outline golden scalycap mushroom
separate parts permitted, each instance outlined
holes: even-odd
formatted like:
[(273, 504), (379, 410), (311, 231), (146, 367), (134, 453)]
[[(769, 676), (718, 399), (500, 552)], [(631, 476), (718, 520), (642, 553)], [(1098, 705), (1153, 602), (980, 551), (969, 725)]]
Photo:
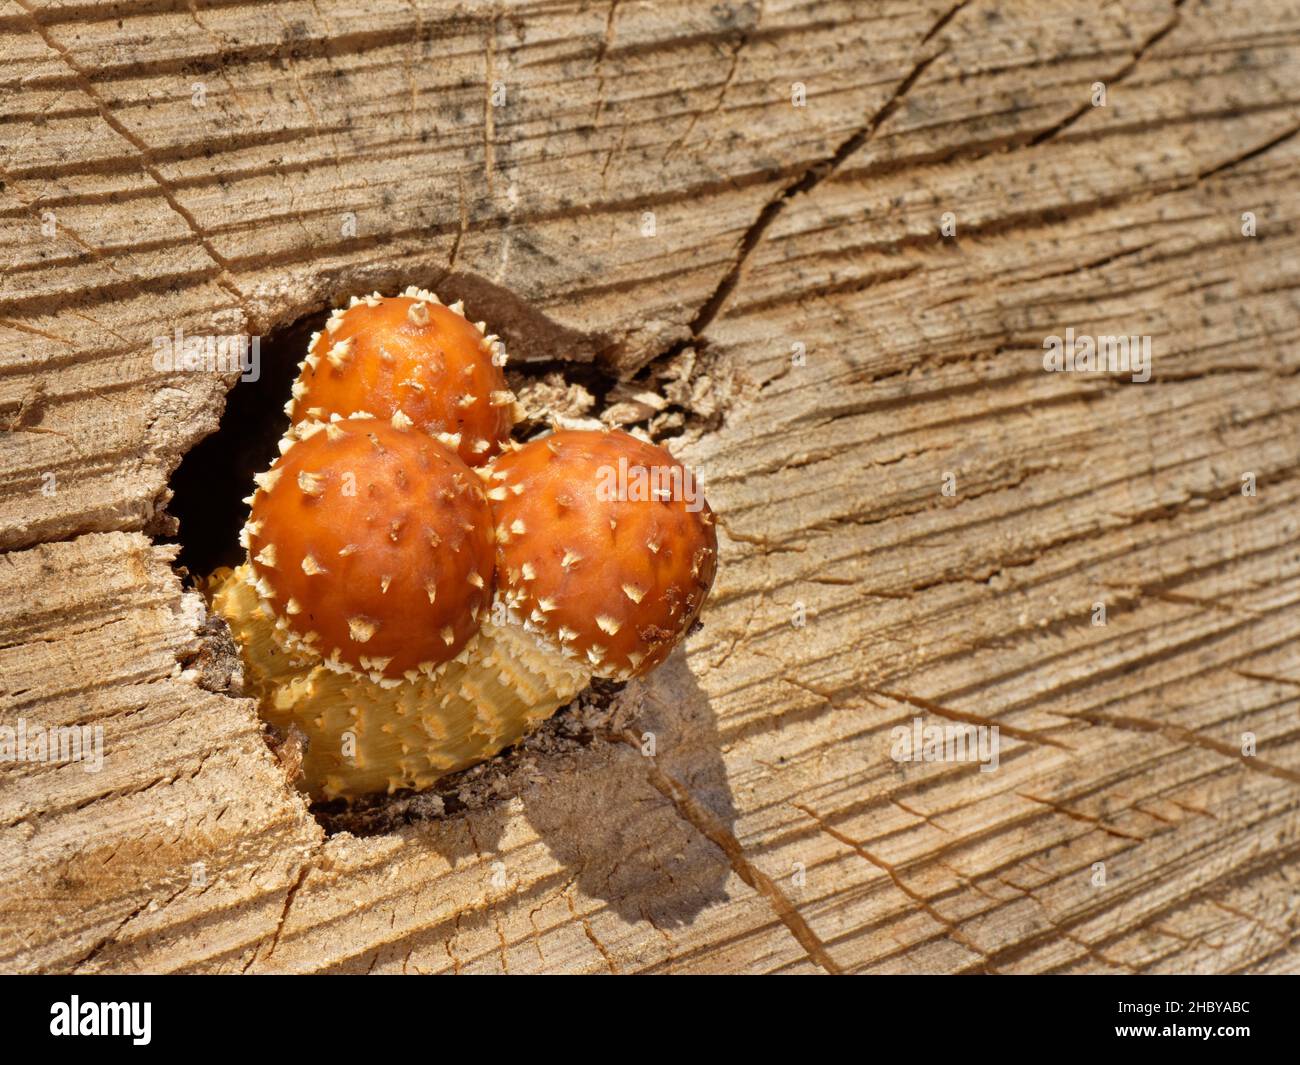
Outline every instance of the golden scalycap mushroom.
[(717, 543), (713, 517), (695, 478), (663, 449), (618, 431), (561, 430), (497, 457), (488, 470), (489, 497), (496, 522), (499, 593), (512, 612), (550, 647), (584, 663), (594, 675), (624, 678), (641, 674), (663, 661), (697, 616), (715, 575)]
[(484, 335), (485, 325), (467, 322), (459, 303), (445, 307), (433, 293), (411, 287), (402, 296), (355, 298), (348, 309), (333, 311), (324, 331), (314, 336), (287, 409), (292, 424), (361, 412), (429, 433), (457, 452), (470, 465), (481, 465), (500, 450), (517, 418), (517, 402), (503, 375), (504, 350), (498, 338)]
[(440, 776), (475, 764), (515, 743), (598, 676), (625, 679), (647, 672), (666, 658), (697, 617), (714, 577), (718, 550), (713, 518), (694, 478), (664, 450), (620, 432), (559, 431), (520, 447), (509, 439), (519, 409), (504, 380), (501, 343), (426, 291), (410, 289), (398, 297), (367, 296), (332, 314), (323, 332), (313, 337), (286, 409), (292, 420), (277, 461), (259, 476), (241, 541), (249, 553), (244, 565), (212, 576), (207, 592), (241, 648), (248, 686), (264, 718), (279, 728), (301, 730), (308, 739), (298, 782), (313, 797), (329, 799), (428, 786)]
[(329, 667), (388, 682), (432, 675), (439, 665), (454, 657), (476, 631), (492, 596), (493, 550), (491, 517), (481, 479), (447, 448), (425, 434), (371, 418), (353, 418), (333, 422), (303, 424), (296, 439), (267, 472), (259, 475), (244, 538), (251, 564), (251, 583), (295, 649), (315, 651)]

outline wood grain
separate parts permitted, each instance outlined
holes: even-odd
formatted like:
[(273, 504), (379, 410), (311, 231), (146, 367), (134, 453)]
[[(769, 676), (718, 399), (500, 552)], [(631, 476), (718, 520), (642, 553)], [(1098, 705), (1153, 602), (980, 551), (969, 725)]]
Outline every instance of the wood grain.
[[(1283, 2), (959, 3), (370, 3), (50, 2), (3, 0), (0, 18), (0, 683), (3, 723), (102, 724), (107, 756), (100, 774), (74, 764), (0, 763), (0, 967), (6, 971), (715, 972), (1285, 972), (1300, 960), (1300, 357), (1299, 16)], [(169, 564), (168, 479), (189, 448), (216, 428), (233, 375), (155, 371), (154, 336), (272, 331), (359, 291), (425, 284), (493, 324), (517, 361), (672, 393), (660, 435), (701, 474), (721, 523), (721, 569), (703, 629), (664, 668), (622, 695), (628, 730), (518, 763), (495, 802), (377, 836), (325, 835), (265, 745), (252, 702), (203, 687), (204, 607)], [(1065, 331), (1152, 337), (1152, 380), (1043, 371), (1043, 340)], [(998, 724), (1000, 767), (893, 761), (890, 730), (914, 720)]]

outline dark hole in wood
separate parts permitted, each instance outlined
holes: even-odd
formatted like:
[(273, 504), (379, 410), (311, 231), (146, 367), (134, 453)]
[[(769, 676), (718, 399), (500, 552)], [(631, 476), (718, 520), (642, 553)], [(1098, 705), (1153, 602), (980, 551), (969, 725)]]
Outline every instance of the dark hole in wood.
[(253, 474), (266, 470), (278, 454), (277, 443), (289, 425), (283, 409), (312, 332), (320, 328), (326, 313), (319, 312), (261, 337), (257, 380), (239, 380), (231, 390), (217, 430), (190, 450), (179, 465), (169, 484), (174, 496), (166, 509), (180, 523), (177, 535), (168, 539), (181, 547), (176, 564), (195, 578), (205, 577), (220, 566), (235, 566), (244, 559), (237, 537), (249, 511), (242, 500), (253, 491)]

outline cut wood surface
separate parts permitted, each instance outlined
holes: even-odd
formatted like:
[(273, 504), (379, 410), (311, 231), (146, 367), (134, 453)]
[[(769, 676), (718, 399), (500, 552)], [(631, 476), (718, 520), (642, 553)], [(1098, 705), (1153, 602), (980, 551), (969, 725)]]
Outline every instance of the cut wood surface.
[[(1280, 972), (1300, 969), (1300, 242), (1300, 11), (1279, 0), (1068, 2), (469, 3), (0, 0), (0, 723), (103, 725), (105, 763), (0, 762), (0, 970), (49, 972)], [(168, 480), (189, 448), (216, 429), (234, 375), (154, 370), (153, 337), (273, 331), (368, 290), (428, 285), (504, 336), (514, 362), (609, 387), (589, 413), (634, 423), (637, 392), (656, 393), (644, 424), (701, 474), (720, 523), (721, 569), (701, 628), (664, 668), (622, 692), (619, 728), (515, 762), (496, 799), (376, 835), (326, 834), (267, 745), (253, 702), (221, 690), (201, 665), (214, 628), (173, 564)], [(1000, 727), (999, 767), (892, 759), (893, 730), (915, 720)], [(1151, 336), (1151, 378), (1043, 371), (1045, 337)]]

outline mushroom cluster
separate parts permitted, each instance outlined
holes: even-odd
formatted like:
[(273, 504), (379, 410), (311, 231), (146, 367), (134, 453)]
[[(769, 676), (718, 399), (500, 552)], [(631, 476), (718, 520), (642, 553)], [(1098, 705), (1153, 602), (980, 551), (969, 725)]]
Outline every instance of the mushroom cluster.
[(717, 546), (713, 517), (693, 477), (663, 449), (621, 431), (556, 430), (521, 444), (510, 436), (521, 411), (505, 380), (502, 343), (431, 293), (413, 288), (396, 297), (366, 296), (331, 314), (324, 331), (313, 336), (286, 408), (291, 422), (272, 467), (258, 475), (241, 541), (248, 558), (209, 581), (213, 608), (226, 619), (243, 653), (249, 686), (268, 722), (306, 736), (302, 786), (317, 799), (430, 786), (440, 775), (473, 765), (515, 742), (598, 677), (628, 680), (659, 665), (695, 621), (714, 578)]

